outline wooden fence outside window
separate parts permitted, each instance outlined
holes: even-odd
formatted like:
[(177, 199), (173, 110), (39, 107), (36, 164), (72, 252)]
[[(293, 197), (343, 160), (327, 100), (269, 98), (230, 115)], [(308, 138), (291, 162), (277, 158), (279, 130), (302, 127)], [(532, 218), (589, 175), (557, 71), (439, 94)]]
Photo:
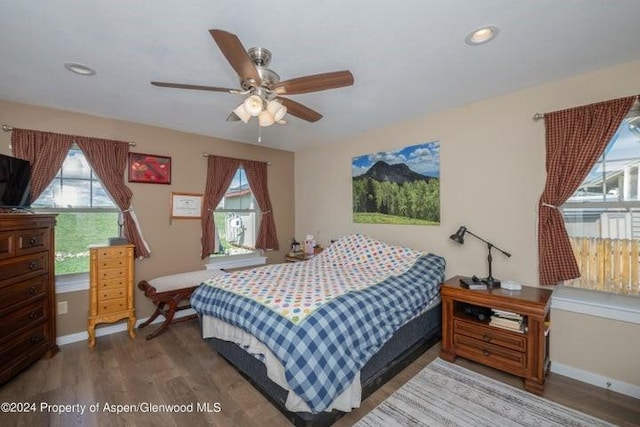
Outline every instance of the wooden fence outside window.
[(565, 283), (566, 285), (581, 288), (628, 295), (640, 295), (639, 271), (640, 263), (639, 252), (640, 240), (600, 238), (589, 238), (571, 237), (570, 241), (581, 273), (581, 277)]

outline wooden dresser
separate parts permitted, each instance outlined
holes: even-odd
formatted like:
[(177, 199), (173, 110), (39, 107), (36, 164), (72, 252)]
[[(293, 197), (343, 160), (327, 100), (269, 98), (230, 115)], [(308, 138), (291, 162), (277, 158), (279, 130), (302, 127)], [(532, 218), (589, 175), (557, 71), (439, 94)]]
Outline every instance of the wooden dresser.
[(56, 343), (55, 308), (54, 235), (55, 215), (43, 215), (24, 213), (0, 213), (0, 385), (45, 355), (52, 357), (58, 350)]
[(133, 285), (134, 281), (134, 245), (127, 244), (114, 246), (94, 247), (90, 248), (90, 296), (88, 325), (89, 345), (92, 349), (95, 345), (95, 326), (99, 323), (111, 323), (124, 319), (128, 319), (128, 332), (131, 338), (135, 337), (134, 329), (136, 320), (135, 316), (134, 293)]

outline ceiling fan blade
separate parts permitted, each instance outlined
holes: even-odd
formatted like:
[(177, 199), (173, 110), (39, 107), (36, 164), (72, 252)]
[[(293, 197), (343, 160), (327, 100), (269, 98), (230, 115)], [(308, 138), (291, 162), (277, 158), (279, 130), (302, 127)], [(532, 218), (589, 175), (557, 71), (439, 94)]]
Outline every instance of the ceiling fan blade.
[(161, 87), (165, 87), (183, 89), (202, 90), (218, 92), (237, 93), (240, 92), (235, 89), (216, 87), (208, 86), (174, 83), (162, 82), (152, 81), (151, 84), (155, 86)]
[(278, 94), (300, 94), (325, 90), (349, 86), (354, 84), (354, 77), (349, 70), (325, 73), (295, 78), (281, 82), (274, 85), (273, 90)]
[(287, 113), (288, 113), (301, 119), (311, 122), (315, 122), (321, 119), (323, 116), (319, 113), (315, 111), (310, 108), (290, 99), (281, 97), (276, 97), (287, 109)]
[(256, 85), (260, 87), (261, 79), (255, 66), (239, 39), (236, 35), (222, 30), (212, 29), (209, 32), (230, 64), (242, 80), (254, 79)]

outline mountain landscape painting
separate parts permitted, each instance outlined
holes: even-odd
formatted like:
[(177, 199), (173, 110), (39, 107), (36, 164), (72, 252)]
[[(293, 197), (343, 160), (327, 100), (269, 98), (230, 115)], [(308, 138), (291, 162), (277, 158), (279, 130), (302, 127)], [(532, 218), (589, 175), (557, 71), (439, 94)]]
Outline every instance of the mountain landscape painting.
[(352, 185), (353, 217), (354, 223), (391, 224), (440, 225), (440, 142), (428, 142), (391, 151), (381, 152), (355, 157), (352, 161)]

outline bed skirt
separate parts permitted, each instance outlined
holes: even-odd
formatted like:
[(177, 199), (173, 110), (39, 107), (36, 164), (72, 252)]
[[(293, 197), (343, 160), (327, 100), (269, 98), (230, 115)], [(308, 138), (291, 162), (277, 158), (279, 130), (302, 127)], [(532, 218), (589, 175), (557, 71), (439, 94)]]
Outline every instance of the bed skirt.
[[(362, 397), (363, 400), (394, 376), (423, 353), (441, 338), (441, 304), (437, 303), (420, 315), (408, 322), (396, 332), (392, 338), (364, 365), (361, 371)], [(297, 426), (329, 426), (345, 414), (339, 411), (325, 412), (317, 414), (302, 412), (291, 412), (286, 409), (285, 404), (288, 392), (268, 378), (266, 368), (264, 364), (234, 343), (210, 337), (207, 342), (246, 378), (291, 421)]]

